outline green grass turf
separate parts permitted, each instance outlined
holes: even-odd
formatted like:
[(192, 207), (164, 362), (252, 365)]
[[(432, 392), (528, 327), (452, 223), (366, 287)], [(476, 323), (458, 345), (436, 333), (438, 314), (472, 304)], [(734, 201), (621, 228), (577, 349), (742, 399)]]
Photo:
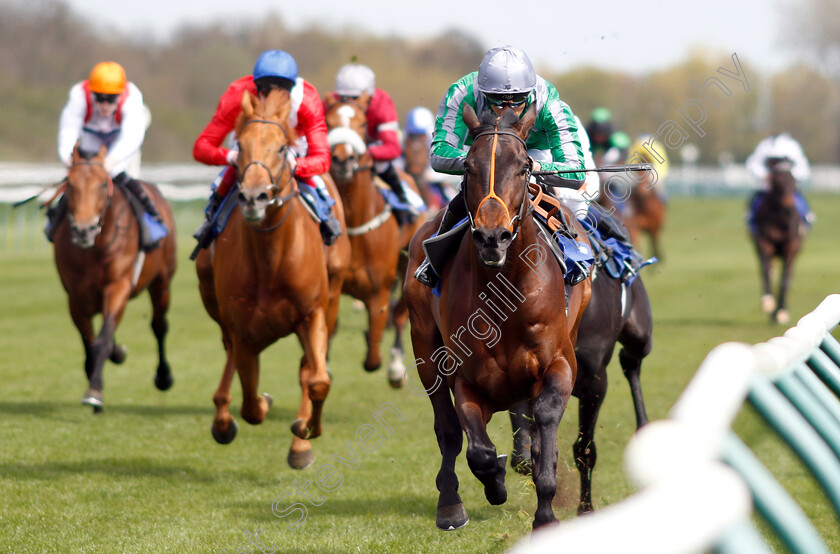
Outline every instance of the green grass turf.
[[(211, 439), (212, 398), (221, 374), (223, 355), (219, 331), (201, 306), (193, 264), (186, 259), (193, 244), (189, 234), (200, 217), (200, 208), (193, 215), (180, 213), (179, 271), (174, 282), (168, 350), (176, 384), (164, 394), (152, 386), (157, 351), (149, 325), (150, 303), (145, 295), (132, 302), (116, 336), (130, 348), (127, 361), (122, 366), (106, 365), (106, 413), (96, 416), (78, 403), (85, 388), (81, 343), (71, 321), (49, 248), (6, 249), (0, 258), (0, 552), (232, 552), (249, 545), (245, 533), (261, 530), (260, 541), (279, 552), (501, 552), (529, 531), (536, 502), (530, 479), (508, 472), (508, 503), (490, 507), (461, 454), (457, 466), (462, 496), (472, 521), (458, 532), (441, 533), (433, 524), (437, 497), (434, 481), (440, 462), (428, 400), (407, 390), (393, 391), (383, 371), (368, 375), (362, 370), (364, 317), (345, 299), (330, 363), (335, 379), (325, 408), (324, 435), (313, 442), (316, 463), (305, 471), (294, 471), (286, 464), (291, 422), (298, 407), (297, 361), (301, 351), (293, 336), (282, 340), (263, 353), (260, 389), (274, 394), (275, 404), (263, 425), (249, 426), (238, 415), (242, 392), (234, 381), (232, 411), (240, 423), (239, 435), (231, 445), (220, 446)], [(724, 341), (758, 342), (784, 332), (759, 312), (758, 265), (742, 221), (743, 199), (673, 198), (664, 237), (665, 261), (643, 271), (655, 314), (654, 350), (643, 365), (642, 379), (650, 418), (663, 419), (709, 350)], [(789, 300), (794, 321), (814, 308), (827, 294), (840, 291), (840, 258), (836, 255), (840, 228), (840, 197), (811, 195), (819, 220), (798, 261)], [(596, 508), (617, 502), (633, 492), (622, 471), (623, 450), (635, 428), (629, 390), (615, 360), (609, 370), (612, 383), (602, 411), (596, 438), (599, 453), (593, 489)], [(836, 524), (823, 496), (783, 445), (774, 440), (747, 409), (735, 427), (806, 507), (836, 551), (840, 546)], [(556, 513), (560, 519), (574, 518), (579, 484), (570, 449), (576, 433), (577, 402), (573, 400), (561, 424)], [(406, 418), (386, 416), (393, 429), (375, 451), (362, 451), (354, 439), (363, 424), (379, 425), (372, 414), (388, 401)], [(507, 415), (498, 414), (488, 426), (500, 453), (511, 450)], [(332, 464), (341, 475), (327, 480), (337, 488), (324, 494), (313, 485), (317, 470)], [(307, 517), (295, 531), (288, 528), (302, 513), (291, 508), (298, 502), (307, 506)], [(293, 488), (306, 483), (320, 505), (314, 506)], [(348, 458), (348, 444), (356, 455), (355, 470), (336, 461)], [(280, 518), (271, 513), (274, 500), (278, 511), (290, 509), (289, 517)]]

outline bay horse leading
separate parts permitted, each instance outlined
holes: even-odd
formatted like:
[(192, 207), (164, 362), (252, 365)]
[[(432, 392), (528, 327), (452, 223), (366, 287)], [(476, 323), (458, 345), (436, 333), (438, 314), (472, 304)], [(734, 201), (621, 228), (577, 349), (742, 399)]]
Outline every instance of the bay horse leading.
[[(463, 187), (471, 232), (464, 236), (457, 251), (444, 268), (438, 294), (414, 279), (407, 279), (405, 286), (411, 321), (411, 336), (420, 378), (434, 409), (435, 429), (443, 461), (436, 480), (439, 494), (436, 522), (439, 529), (457, 529), (469, 521), (459, 494), (454, 462), (462, 449), (463, 431), (468, 441), (466, 457), (471, 470), (484, 486), (485, 496), (492, 505), (506, 502), (505, 476), (506, 456), (498, 456), (485, 428), (493, 414), (532, 399), (537, 432), (532, 448), (538, 505), (534, 521), (535, 528), (556, 521), (551, 504), (556, 492), (557, 429), (577, 379), (574, 345), (580, 318), (589, 300), (591, 284), (589, 276), (576, 286), (567, 286), (559, 263), (534, 265), (529, 254), (540, 238), (527, 193), (532, 164), (524, 143), (537, 115), (533, 104), (520, 119), (507, 107), (499, 118), (488, 111), (480, 122), (471, 106), (463, 105), (463, 117), (474, 140), (464, 163), (465, 177)], [(434, 222), (425, 224), (411, 241), (408, 275), (412, 275), (424, 258), (422, 244), (439, 226), (441, 215)], [(576, 221), (566, 207), (566, 220)], [(577, 239), (585, 240), (582, 229)]]
[[(159, 391), (168, 390), (174, 381), (166, 358), (164, 343), (168, 328), (166, 316), (170, 301), (170, 283), (176, 269), (176, 233), (171, 209), (156, 187), (148, 183), (141, 183), (170, 231), (154, 249), (144, 253), (139, 247), (139, 225), (123, 189), (115, 186), (104, 166), (107, 150), (103, 144), (98, 153), (82, 152), (77, 145), (63, 187), (68, 200), (68, 217), (61, 220), (54, 237), (55, 261), (61, 281), (68, 295), (70, 314), (81, 336), (85, 352), (85, 372), (90, 385), (82, 401), (99, 413), (104, 408), (103, 377), (105, 360), (120, 364), (126, 359), (127, 348), (116, 342), (115, 334), (129, 300), (148, 289), (153, 310), (151, 327), (157, 340), (159, 361), (154, 382)], [(96, 314), (102, 314), (102, 324), (98, 333), (94, 333), (92, 319)]]
[[(363, 367), (367, 371), (375, 371), (382, 365), (380, 346), (388, 320), (393, 289), (398, 277), (404, 274), (406, 260), (402, 252), (425, 219), (422, 215), (413, 223), (401, 226), (375, 183), (374, 162), (365, 144), (366, 115), (356, 103), (339, 101), (332, 94), (325, 98), (328, 135), (332, 158), (330, 172), (337, 185), (344, 207), (351, 254), (350, 267), (343, 285), (343, 291), (364, 303), (368, 314), (367, 352)], [(401, 387), (404, 376), (402, 334), (408, 315), (404, 302), (398, 300), (393, 309), (395, 339), (391, 352), (392, 360), (389, 366), (388, 379), (392, 386)], [(410, 186), (414, 186), (407, 175), (403, 174)]]
[[(650, 300), (640, 276), (628, 284), (611, 276), (601, 265), (592, 272), (592, 291), (590, 301), (582, 318), (575, 347), (578, 375), (573, 393), (579, 400), (579, 434), (573, 446), (574, 459), (580, 473), (580, 501), (577, 513), (582, 514), (593, 510), (591, 491), (592, 474), (598, 456), (594, 436), (598, 415), (607, 391), (608, 380), (607, 367), (612, 358), (616, 344), (620, 342), (619, 363), (629, 384), (635, 412), (637, 430), (648, 422), (640, 380), (642, 360), (651, 352), (653, 321)], [(530, 449), (534, 432), (531, 403), (524, 403), (509, 411), (514, 435), (511, 466), (520, 473), (527, 474), (532, 471), (532, 462)]]
[[(246, 91), (242, 98), (242, 110), (235, 127), (240, 149), (238, 163), (241, 190), (234, 196), (238, 202), (222, 232), (210, 248), (200, 252), (195, 260), (201, 296), (208, 313), (221, 327), (226, 360), (220, 385), (213, 398), (217, 410), (211, 430), (217, 442), (227, 444), (234, 439), (238, 426), (229, 411), (231, 383), (235, 372), (239, 375), (243, 396), (241, 415), (250, 424), (260, 424), (271, 406), (271, 396), (257, 394), (260, 353), (280, 338), (295, 332), (304, 351), (299, 370), (302, 395), (300, 407), (291, 429), (294, 436), (287, 459), (292, 468), (303, 468), (311, 464), (314, 458), (309, 440), (322, 433), (321, 413), (331, 384), (326, 365), (328, 339), (335, 326), (342, 279), (349, 260), (349, 243), (343, 234), (329, 249), (323, 245), (318, 225), (303, 206), (286, 152), (295, 138), (293, 126), (287, 121), (292, 104), (287, 90), (274, 90), (262, 99)], [(341, 204), (336, 201), (336, 215), (342, 222)]]
[[(790, 318), (787, 308), (787, 291), (789, 286), (794, 261), (802, 245), (806, 231), (806, 227), (801, 218), (795, 204), (796, 181), (791, 172), (791, 163), (786, 161), (778, 161), (770, 167), (770, 188), (757, 206), (750, 229), (759, 259), (762, 284), (761, 306), (763, 311), (770, 315), (770, 320), (786, 325)], [(782, 268), (777, 297), (772, 295), (770, 271), (773, 258), (780, 258)]]

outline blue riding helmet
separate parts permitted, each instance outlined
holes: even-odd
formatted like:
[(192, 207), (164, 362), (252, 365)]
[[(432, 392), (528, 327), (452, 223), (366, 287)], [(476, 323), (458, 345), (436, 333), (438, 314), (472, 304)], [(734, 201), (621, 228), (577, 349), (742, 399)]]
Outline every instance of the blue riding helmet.
[(257, 60), (253, 69), (253, 78), (255, 81), (261, 78), (268, 77), (282, 78), (294, 82), (298, 76), (298, 69), (295, 59), (288, 53), (281, 50), (266, 50)]

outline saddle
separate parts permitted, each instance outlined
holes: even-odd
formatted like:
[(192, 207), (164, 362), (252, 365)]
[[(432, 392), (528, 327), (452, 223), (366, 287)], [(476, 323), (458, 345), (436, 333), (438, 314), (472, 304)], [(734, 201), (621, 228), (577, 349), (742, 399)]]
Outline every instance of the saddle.
[(139, 225), (139, 245), (142, 250), (147, 251), (152, 250), (158, 246), (165, 233), (161, 234), (157, 232), (160, 226), (147, 211), (140, 199), (135, 195), (127, 184), (127, 180), (114, 180), (114, 185), (118, 187), (124, 194)]

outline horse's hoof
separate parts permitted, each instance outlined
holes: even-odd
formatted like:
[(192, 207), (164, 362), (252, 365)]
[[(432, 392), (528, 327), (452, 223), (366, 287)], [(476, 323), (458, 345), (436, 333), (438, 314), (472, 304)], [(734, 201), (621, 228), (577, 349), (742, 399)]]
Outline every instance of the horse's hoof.
[(491, 505), (500, 505), (505, 503), (507, 499), (507, 493), (505, 485), (505, 474), (508, 455), (502, 454), (497, 457), (497, 462), (498, 472), (494, 481), (488, 485), (486, 485), (484, 490), (486, 498)]
[(776, 308), (776, 300), (772, 295), (766, 294), (761, 297), (761, 308), (764, 313), (770, 314), (774, 312)]
[(166, 391), (170, 389), (174, 383), (174, 379), (171, 374), (167, 365), (166, 372), (162, 374), (159, 371), (154, 379), (154, 383), (157, 389), (161, 391)]
[(511, 459), (511, 466), (513, 470), (520, 474), (525, 476), (532, 475), (533, 469), (533, 463), (531, 457), (522, 457), (514, 455)]
[(301, 419), (296, 419), (291, 425), (291, 432), (300, 439), (307, 440), (311, 437), (311, 430), (307, 428), (305, 420)]
[(223, 432), (218, 430), (213, 424), (211, 427), (211, 434), (218, 444), (226, 445), (232, 442), (236, 436), (238, 431), (238, 425), (233, 418), (227, 430)]
[(102, 413), (104, 406), (104, 399), (101, 391), (97, 391), (93, 389), (88, 389), (83, 397), (81, 404), (90, 406), (94, 408), (94, 413)]
[(790, 316), (787, 310), (782, 309), (776, 312), (775, 319), (778, 324), (784, 325), (788, 324), (790, 320)]
[(306, 468), (313, 464), (314, 460), (314, 455), (311, 449), (301, 452), (294, 451), (290, 449), (287, 460), (291, 468), (301, 470)]
[(353, 299), (352, 302), (352, 307), (353, 311), (364, 311), (365, 309), (365, 305), (362, 301), (357, 299)]
[(269, 410), (273, 404), (273, 398), (270, 394), (266, 393), (262, 393), (261, 397), (262, 396), (266, 399), (268, 406)]
[(391, 387), (397, 389), (402, 387), (405, 375), (406, 369), (402, 361), (403, 352), (397, 348), (391, 348), (391, 355), (392, 359), (388, 369), (388, 380)]
[(436, 524), (438, 528), (445, 531), (449, 531), (459, 529), (465, 526), (470, 521), (462, 502), (454, 505), (437, 508)]
[(112, 352), (109, 358), (112, 363), (116, 364), (122, 364), (125, 360), (127, 356), (127, 347), (122, 344), (118, 344), (113, 347)]

